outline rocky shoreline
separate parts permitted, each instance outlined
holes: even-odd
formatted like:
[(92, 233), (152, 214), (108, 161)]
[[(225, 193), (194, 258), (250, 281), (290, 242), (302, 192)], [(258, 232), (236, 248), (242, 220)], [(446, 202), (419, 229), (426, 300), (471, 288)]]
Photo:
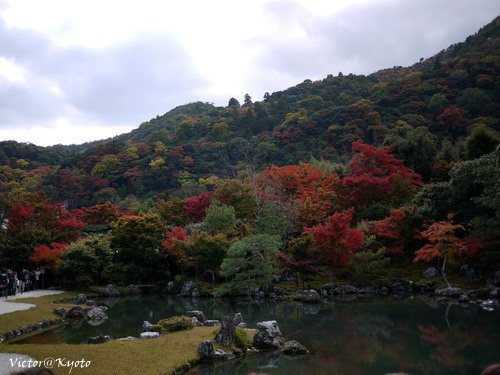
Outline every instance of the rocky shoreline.
[[(375, 286), (370, 285), (359, 287), (349, 284), (340, 284), (328, 283), (316, 288), (291, 291), (289, 288), (285, 288), (278, 283), (271, 286), (266, 292), (256, 289), (250, 295), (240, 296), (258, 300), (270, 299), (275, 300), (293, 300), (299, 302), (311, 304), (338, 300), (343, 301), (349, 301), (364, 298), (371, 298), (389, 296), (404, 297), (420, 295), (445, 299), (455, 300), (461, 303), (473, 303), (488, 311), (500, 307), (499, 301), (500, 297), (500, 270), (496, 273), (494, 279), (488, 280), (485, 287), (467, 290), (455, 287), (438, 288), (440, 274), (438, 270), (431, 267), (423, 272), (422, 279), (415, 281), (405, 278), (392, 278)], [(205, 295), (194, 281), (186, 281), (181, 286), (177, 286), (172, 282), (168, 282), (167, 293), (173, 294), (183, 298), (197, 299), (211, 296)], [(465, 274), (469, 281), (477, 282), (477, 273), (470, 268), (466, 268)]]

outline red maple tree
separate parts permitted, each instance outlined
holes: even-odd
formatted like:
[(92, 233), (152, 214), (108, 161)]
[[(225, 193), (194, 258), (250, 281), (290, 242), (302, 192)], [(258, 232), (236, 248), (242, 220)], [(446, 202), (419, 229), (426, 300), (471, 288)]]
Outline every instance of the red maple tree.
[(68, 247), (68, 245), (64, 243), (53, 243), (49, 246), (43, 245), (35, 247), (32, 254), (29, 259), (32, 262), (38, 265), (43, 265), (49, 269), (53, 269), (57, 260), (60, 259)]
[(391, 147), (377, 147), (365, 144), (359, 141), (352, 142), (352, 149), (355, 153), (349, 165), (349, 174), (343, 178), (342, 182), (346, 189), (347, 200), (357, 207), (370, 205), (375, 202), (381, 202), (390, 200), (397, 201), (406, 198), (414, 192), (414, 188), (421, 185), (422, 181), (420, 176), (409, 168), (405, 167), (402, 160), (398, 159), (393, 155)]
[(205, 216), (206, 212), (209, 207), (211, 202), (211, 198), (213, 194), (212, 192), (206, 192), (186, 199), (185, 204), (183, 208), (184, 212), (188, 219), (192, 222), (199, 222), (203, 220)]
[(336, 213), (328, 218), (324, 224), (305, 229), (305, 232), (313, 236), (315, 240), (315, 246), (318, 251), (318, 257), (323, 260), (328, 264), (338, 267), (346, 266), (350, 261), (354, 253), (360, 249), (363, 243), (364, 237), (363, 230), (351, 228), (353, 210), (351, 209), (342, 212)]

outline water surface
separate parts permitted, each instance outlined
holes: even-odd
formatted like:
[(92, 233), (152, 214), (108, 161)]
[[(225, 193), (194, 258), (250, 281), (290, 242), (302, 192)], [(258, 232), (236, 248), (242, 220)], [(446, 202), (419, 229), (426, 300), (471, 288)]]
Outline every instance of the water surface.
[(75, 325), (66, 325), (30, 337), (22, 341), (40, 344), (47, 343), (85, 343), (90, 335), (109, 334), (114, 338), (139, 335), (144, 319), (154, 322), (165, 317), (182, 314), (191, 309), (203, 310), (208, 318), (220, 318), (240, 311), (249, 327), (254, 327), (257, 321), (276, 319), (286, 339), (296, 339), (311, 350), (311, 355), (300, 358), (292, 358), (270, 354), (249, 355), (228, 364), (213, 366), (197, 366), (190, 374), (383, 374), (393, 372), (405, 372), (413, 374), (479, 374), (487, 365), (500, 361), (500, 310), (489, 312), (470, 304), (461, 305), (457, 304), (439, 303), (432, 299), (420, 297), (403, 299), (370, 299), (309, 305), (292, 302), (265, 301), (261, 303), (243, 300), (227, 301), (202, 300), (194, 302), (169, 296), (148, 296), (107, 301), (110, 306), (107, 312), (109, 319), (99, 326), (92, 326), (85, 322)]

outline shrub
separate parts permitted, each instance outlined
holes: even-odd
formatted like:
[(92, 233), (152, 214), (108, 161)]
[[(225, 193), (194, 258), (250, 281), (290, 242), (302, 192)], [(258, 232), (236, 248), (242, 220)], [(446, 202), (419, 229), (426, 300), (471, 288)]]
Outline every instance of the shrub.
[(164, 331), (172, 332), (190, 329), (194, 327), (192, 320), (192, 318), (185, 316), (175, 316), (161, 320), (156, 324), (161, 326)]
[(151, 324), (149, 331), (154, 332), (162, 333), (164, 329), (162, 327), (160, 324), (153, 324), (152, 326)]
[(234, 339), (236, 346), (244, 350), (245, 350), (251, 346), (252, 342), (247, 330), (243, 329), (244, 328), (237, 327), (235, 330)]

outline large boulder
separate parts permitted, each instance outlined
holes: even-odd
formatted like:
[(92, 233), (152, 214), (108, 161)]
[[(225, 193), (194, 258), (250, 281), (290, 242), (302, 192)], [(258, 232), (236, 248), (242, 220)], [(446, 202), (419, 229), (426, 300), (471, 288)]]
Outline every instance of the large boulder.
[(111, 340), (111, 337), (108, 335), (98, 335), (100, 336), (90, 337), (89, 336), (88, 343), (89, 344), (101, 344), (107, 342)]
[(245, 321), (243, 319), (242, 317), (242, 314), (240, 313), (236, 313), (233, 319), (235, 325), (237, 326)]
[(305, 303), (319, 303), (321, 299), (320, 295), (319, 294), (316, 290), (310, 289), (312, 290), (304, 290), (300, 292), (296, 298), (297, 299)]
[(357, 293), (357, 288), (351, 285), (347, 284), (343, 285), (342, 285), (336, 288), (335, 287), (334, 293), (337, 294), (353, 294)]
[(375, 293), (375, 291), (372, 287), (368, 286), (366, 287), (364, 287), (358, 290), (357, 293), (363, 295), (371, 295)]
[(411, 291), (412, 287), (410, 281), (406, 279), (402, 278), (396, 278), (391, 280), (390, 280), (388, 284), (388, 288), (391, 293), (397, 294), (401, 294), (406, 293)]
[(235, 329), (235, 325), (234, 321), (231, 317), (227, 316), (223, 318), (219, 332), (216, 334), (215, 339), (216, 342), (223, 345), (227, 347), (232, 345), (234, 343)]
[(226, 361), (231, 360), (235, 358), (235, 355), (231, 352), (227, 352), (222, 349), (216, 349), (214, 353), (214, 360), (217, 361)]
[(92, 306), (87, 312), (85, 317), (87, 321), (88, 322), (93, 325), (97, 325), (102, 324), (106, 319), (107, 321), (108, 317), (101, 308), (94, 306)]
[(258, 332), (254, 335), (253, 342), (253, 346), (258, 349), (269, 349), (274, 350), (282, 348), (284, 344), (284, 340), (278, 325), (277, 321), (274, 320), (270, 321), (265, 321), (257, 323), (257, 328)]
[(153, 325), (152, 323), (148, 321), (144, 321), (142, 326), (143, 332), (147, 332), (152, 330), (150, 329), (154, 326)]
[(483, 310), (489, 311), (493, 311), (495, 307), (494, 301), (492, 300), (486, 300), (481, 303), (480, 306)]
[(191, 319), (192, 319), (193, 326), (203, 326), (203, 322), (202, 324), (200, 321), (199, 322), (197, 318), (193, 316)]
[(439, 270), (434, 267), (429, 267), (422, 273), (422, 277), (425, 278), (430, 278), (434, 277), (439, 276), (440, 273)]
[(294, 340), (293, 340), (285, 342), (283, 348), (283, 353), (289, 355), (295, 356), (308, 354), (309, 350), (303, 346), (303, 345), (298, 342)]
[(120, 293), (118, 289), (112, 284), (108, 284), (102, 291), (101, 294), (106, 297), (116, 297), (120, 295)]
[(206, 340), (201, 342), (198, 346), (198, 356), (199, 354), (201, 360), (207, 362), (213, 361), (215, 351), (212, 343), (210, 340)]
[(137, 340), (137, 337), (131, 336), (126, 336), (128, 337), (118, 338), (117, 341), (130, 341)]
[(196, 284), (192, 281), (187, 281), (185, 282), (184, 282), (181, 289), (181, 293), (180, 293), (182, 297), (191, 297), (192, 293), (196, 288)]
[(447, 287), (447, 288), (436, 290), (436, 294), (439, 296), (448, 298), (452, 298), (457, 299), (462, 295), (464, 294), (463, 290), (457, 287)]
[(56, 307), (53, 309), (53, 313), (58, 316), (64, 318), (66, 315), (66, 308), (62, 307)]
[(202, 323), (206, 320), (206, 316), (205, 315), (202, 311), (196, 310), (190, 310), (192, 311), (187, 311), (187, 316), (192, 317), (196, 317), (197, 320)]
[(140, 334), (140, 338), (143, 339), (150, 339), (157, 338), (161, 335), (160, 334), (159, 332), (143, 332)]
[(74, 299), (74, 303), (77, 304), (86, 304), (86, 303), (88, 300), (85, 294), (78, 294)]
[(71, 307), (66, 313), (66, 315), (65, 317), (69, 319), (81, 319), (85, 317), (86, 315), (86, 309), (83, 308), (79, 306), (73, 306), (75, 307)]
[(468, 264), (463, 264), (460, 268), (460, 275), (464, 278), (466, 282), (471, 283), (477, 282), (482, 279), (481, 278), (481, 274), (479, 270), (476, 266)]
[(208, 320), (208, 319), (203, 322), (204, 327), (205, 326), (216, 326), (221, 324), (222, 323), (218, 320)]

